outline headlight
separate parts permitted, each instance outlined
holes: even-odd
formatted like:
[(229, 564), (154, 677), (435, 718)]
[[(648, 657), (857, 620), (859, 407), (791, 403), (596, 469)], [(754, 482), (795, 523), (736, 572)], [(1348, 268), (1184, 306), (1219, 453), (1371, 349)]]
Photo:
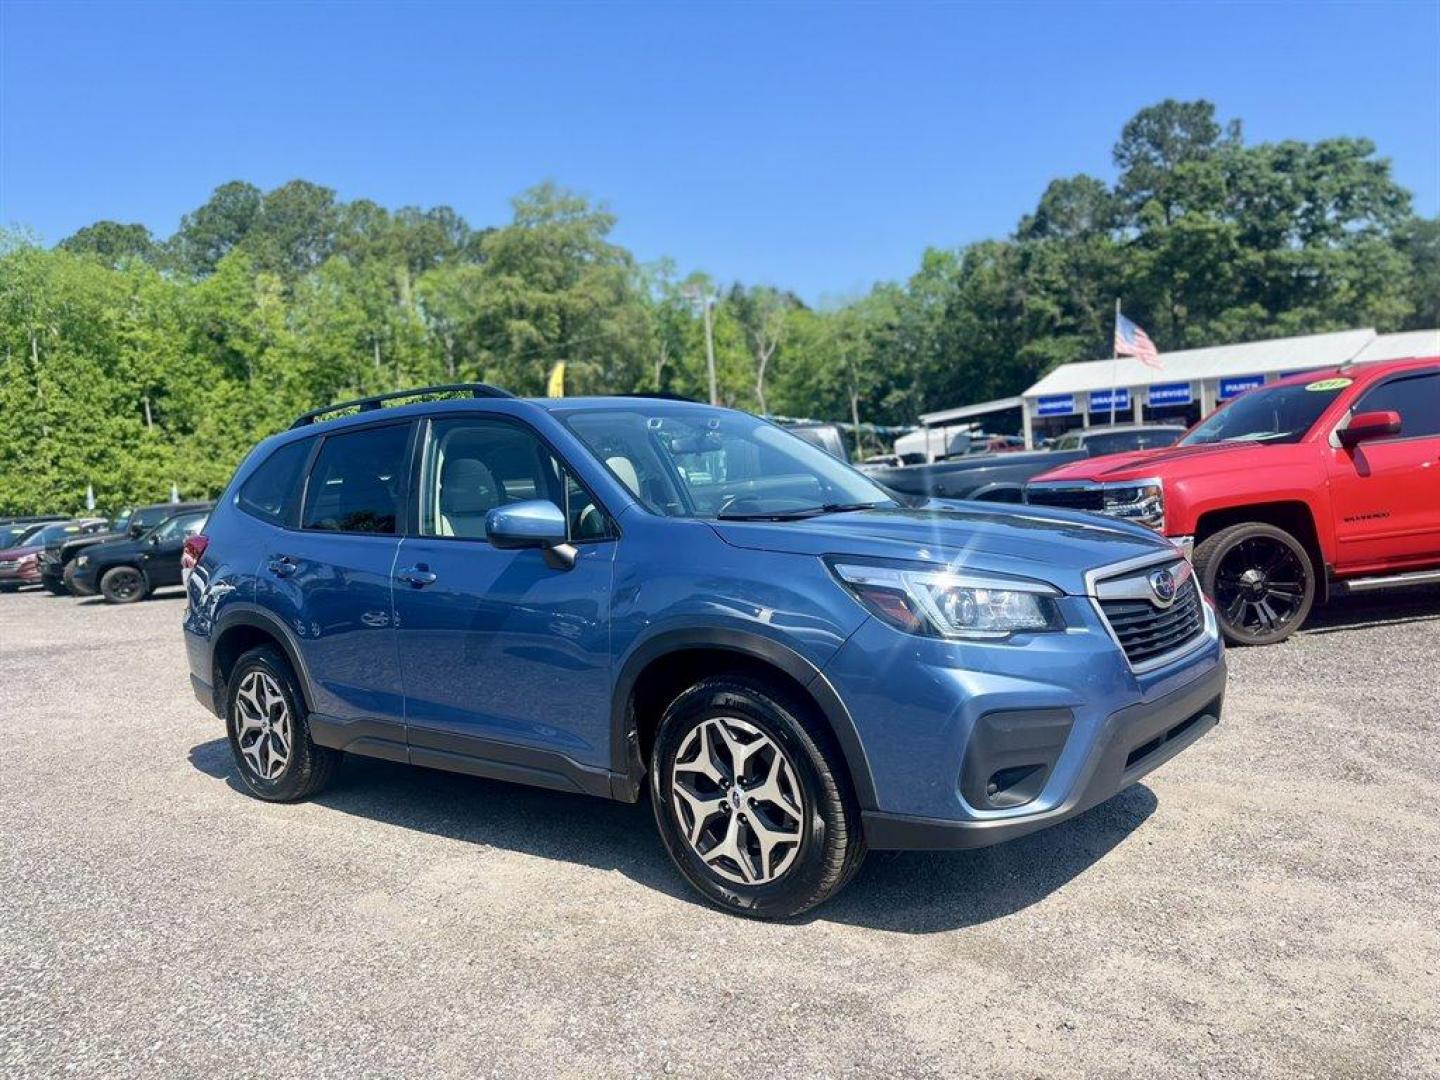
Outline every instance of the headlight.
[(954, 639), (996, 639), (1018, 632), (1035, 632), (1061, 629), (1063, 625), (1055, 599), (1061, 592), (1044, 583), (935, 569), (924, 569), (837, 560), (830, 567), (847, 589), (875, 616), (895, 628), (911, 633)]
[(88, 556), (84, 555), (79, 555), (75, 560), (77, 568), (82, 567), (88, 564)]
[(1157, 479), (1148, 479), (1140, 481), (1106, 484), (1103, 489), (1104, 514), (1141, 524), (1158, 531), (1164, 530), (1164, 495), (1162, 482)]

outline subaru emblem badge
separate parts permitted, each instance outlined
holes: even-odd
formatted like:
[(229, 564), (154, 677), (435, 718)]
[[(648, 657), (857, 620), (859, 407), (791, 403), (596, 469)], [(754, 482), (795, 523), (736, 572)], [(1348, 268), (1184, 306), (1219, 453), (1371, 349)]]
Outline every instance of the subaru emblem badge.
[(1177, 589), (1175, 575), (1168, 569), (1161, 568), (1151, 573), (1148, 579), (1149, 585), (1157, 603), (1161, 606), (1167, 606), (1173, 602), (1176, 596)]

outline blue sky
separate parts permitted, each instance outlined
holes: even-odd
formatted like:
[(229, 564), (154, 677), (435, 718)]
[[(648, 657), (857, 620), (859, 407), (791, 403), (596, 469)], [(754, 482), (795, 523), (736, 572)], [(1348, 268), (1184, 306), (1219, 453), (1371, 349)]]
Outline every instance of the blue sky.
[(1111, 178), (1110, 150), (1123, 122), (1140, 107), (1166, 97), (1208, 97), (1257, 140), (1363, 134), (1375, 140), (1426, 215), (1440, 213), (1440, 0), (1368, 4), (742, 5), (39, 4), (0, 0), (0, 222), (33, 228), (49, 243), (100, 217), (142, 222), (163, 237), (220, 182), (240, 177), (267, 188), (298, 176), (389, 205), (450, 203), (477, 226), (505, 221), (511, 194), (549, 178), (607, 201), (621, 219), (615, 236), (645, 261), (664, 255), (722, 278), (780, 284), (823, 303), (911, 273), (926, 245), (954, 245), (1008, 233), (1053, 177), (1084, 171)]

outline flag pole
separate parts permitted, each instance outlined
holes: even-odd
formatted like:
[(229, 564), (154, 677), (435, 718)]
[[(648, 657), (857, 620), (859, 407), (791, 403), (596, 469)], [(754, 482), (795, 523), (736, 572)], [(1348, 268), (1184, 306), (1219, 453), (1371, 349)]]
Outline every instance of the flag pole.
[(1112, 336), (1112, 385), (1110, 403), (1110, 425), (1114, 426), (1115, 422), (1118, 375), (1118, 356), (1115, 350), (1115, 341), (1118, 336), (1118, 325), (1121, 314), (1121, 300), (1117, 297), (1115, 303), (1115, 317), (1114, 332)]

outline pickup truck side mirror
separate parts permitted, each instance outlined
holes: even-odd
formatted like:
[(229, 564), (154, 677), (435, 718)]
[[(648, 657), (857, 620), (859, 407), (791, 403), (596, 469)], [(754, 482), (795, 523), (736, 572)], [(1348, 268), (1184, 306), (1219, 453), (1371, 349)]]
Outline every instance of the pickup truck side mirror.
[(1402, 421), (1398, 412), (1391, 410), (1358, 413), (1354, 414), (1345, 428), (1338, 431), (1338, 437), (1342, 447), (1351, 448), (1363, 442), (1401, 433)]

